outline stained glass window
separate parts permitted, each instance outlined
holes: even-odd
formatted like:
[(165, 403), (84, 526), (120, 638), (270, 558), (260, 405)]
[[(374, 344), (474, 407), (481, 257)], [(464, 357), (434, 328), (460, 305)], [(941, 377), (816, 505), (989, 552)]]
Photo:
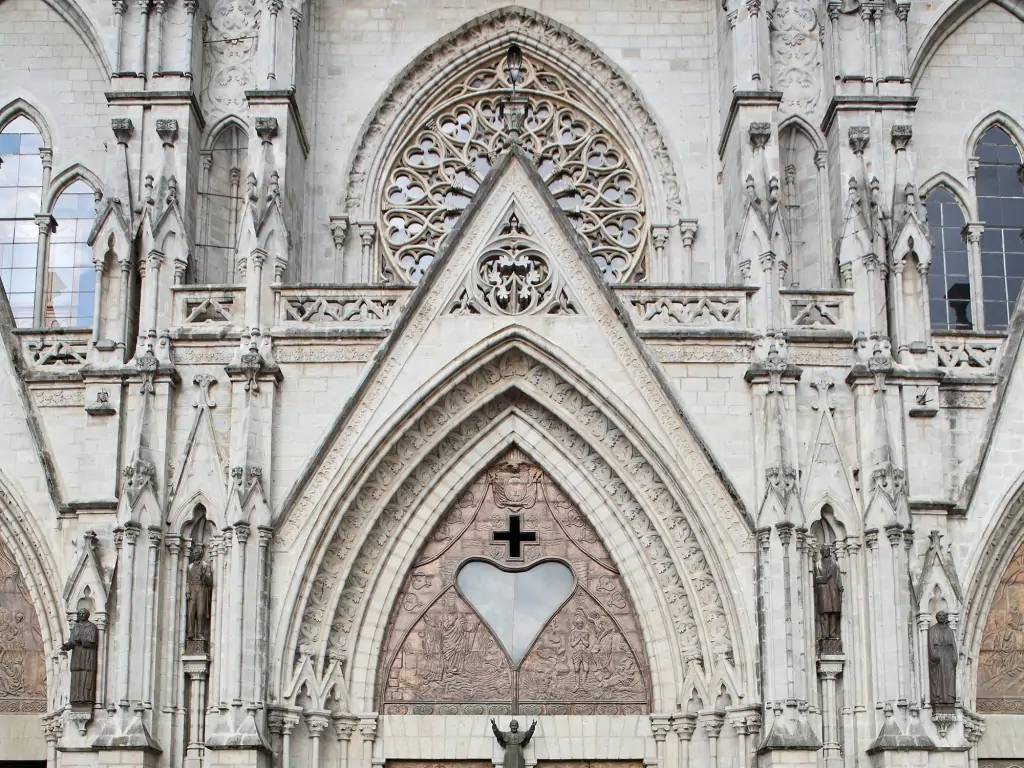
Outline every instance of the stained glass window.
[(990, 330), (1002, 330), (1006, 328), (1024, 278), (1024, 185), (1021, 178), (1021, 159), (1020, 152), (1006, 131), (996, 125), (986, 131), (977, 145), (976, 154), (979, 161), (976, 171), (976, 182), (979, 216), (984, 225), (981, 245), (982, 298), (985, 327)]
[(972, 329), (969, 254), (962, 232), (966, 222), (963, 210), (954, 196), (946, 187), (938, 187), (929, 194), (926, 204), (930, 234), (932, 242), (932, 262), (928, 276), (931, 324), (934, 329)]
[(57, 200), (51, 212), (57, 227), (50, 237), (47, 270), (47, 292), (44, 313), (44, 327), (87, 327), (92, 326), (96, 275), (92, 259), (92, 248), (86, 243), (95, 218), (95, 192), (85, 181), (78, 180), (66, 187)]
[(38, 229), (34, 217), (39, 212), (43, 166), (39, 151), (42, 145), (42, 137), (37, 127), (27, 117), (19, 116), (6, 124), (0, 132), (0, 278), (7, 293), (16, 323), (20, 326), (32, 326), (35, 302)]

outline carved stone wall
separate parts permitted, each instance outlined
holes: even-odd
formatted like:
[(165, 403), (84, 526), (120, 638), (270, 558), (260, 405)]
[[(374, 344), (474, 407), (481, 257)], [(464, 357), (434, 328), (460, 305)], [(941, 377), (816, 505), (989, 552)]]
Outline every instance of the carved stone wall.
[(982, 713), (998, 712), (1024, 714), (1024, 544), (1015, 554), (1001, 580), (987, 620), (982, 640), (978, 669), (977, 710)]
[(0, 713), (42, 713), (46, 711), (46, 669), (43, 640), (40, 625), (25, 581), (14, 559), (2, 541), (0, 541)]
[[(536, 714), (641, 713), (650, 709), (649, 677), (638, 621), (618, 572), (593, 528), (548, 476), (517, 449), (512, 449), (475, 480), (437, 524), (409, 574), (392, 614), (382, 657), (380, 711), (395, 714), (443, 714), (517, 711)], [(567, 565), (574, 579), (561, 581), (541, 575), (543, 568), (564, 569)], [(466, 580), (472, 566), (493, 590)], [(513, 643), (510, 621), (513, 611), (520, 611)]]

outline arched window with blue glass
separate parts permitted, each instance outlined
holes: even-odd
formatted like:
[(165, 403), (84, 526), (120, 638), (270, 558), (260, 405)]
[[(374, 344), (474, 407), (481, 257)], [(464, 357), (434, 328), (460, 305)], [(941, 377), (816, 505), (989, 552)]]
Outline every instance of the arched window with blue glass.
[(92, 248), (88, 245), (88, 237), (95, 221), (96, 192), (85, 180), (77, 179), (66, 186), (56, 199), (51, 212), (55, 225), (49, 237), (46, 289), (43, 317), (44, 327), (66, 327), (83, 328), (92, 326), (93, 320), (96, 272), (93, 262)]
[(985, 131), (976, 147), (976, 188), (979, 217), (984, 227), (980, 245), (981, 263), (982, 311), (986, 330), (1006, 330), (1024, 278), (1024, 182), (1022, 175), (1020, 151), (1006, 130), (996, 124)]
[(946, 186), (938, 186), (927, 195), (926, 205), (930, 235), (932, 242), (932, 261), (928, 276), (931, 326), (937, 330), (968, 330), (973, 328), (971, 300), (970, 259), (964, 235), (966, 220), (964, 211), (954, 194)]
[(16, 323), (22, 327), (33, 325), (36, 293), (39, 231), (35, 216), (39, 213), (43, 178), (43, 165), (40, 151), (43, 146), (43, 139), (39, 128), (26, 116), (19, 114), (0, 127), (0, 279), (7, 294)]

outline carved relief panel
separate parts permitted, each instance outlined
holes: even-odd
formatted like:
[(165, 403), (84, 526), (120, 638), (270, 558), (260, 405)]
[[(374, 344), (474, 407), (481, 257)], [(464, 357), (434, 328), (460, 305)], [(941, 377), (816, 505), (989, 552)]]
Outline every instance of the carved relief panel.
[(978, 667), (977, 708), (978, 713), (995, 712), (1024, 714), (1024, 545), (1022, 545), (1009, 564), (998, 588), (984, 630)]
[(12, 555), (0, 540), (0, 713), (41, 713), (46, 711), (46, 670), (43, 643), (39, 622), (24, 579)]
[(639, 713), (649, 711), (649, 676), (638, 622), (619, 575), (597, 533), (551, 479), (521, 452), (514, 448), (476, 479), (441, 518), (407, 576), (390, 620), (381, 661), (378, 697), (382, 712), (396, 714), (516, 713), (531, 714)]

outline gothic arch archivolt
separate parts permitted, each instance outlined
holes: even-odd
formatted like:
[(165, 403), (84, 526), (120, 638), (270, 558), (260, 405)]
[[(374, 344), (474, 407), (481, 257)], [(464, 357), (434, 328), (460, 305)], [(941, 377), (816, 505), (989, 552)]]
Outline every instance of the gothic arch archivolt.
[[(56, 568), (49, 554), (49, 548), (39, 531), (26, 506), (11, 489), (12, 485), (0, 474), (0, 539), (8, 554), (16, 564), (29, 594), (39, 623), (43, 651), (48, 663), (63, 640), (65, 623)], [(56, 676), (54, 666), (47, 664), (47, 696), (51, 709), (56, 700)]]
[(527, 56), (545, 63), (579, 88), (609, 122), (608, 128), (629, 141), (626, 150), (636, 155), (636, 163), (650, 189), (651, 199), (647, 201), (648, 213), (656, 224), (672, 223), (684, 214), (686, 194), (660, 127), (629, 78), (595, 46), (565, 26), (533, 10), (511, 6), (482, 15), (435, 42), (393, 78), (392, 83), (363, 124), (348, 170), (346, 187), (342, 194), (344, 209), (351, 221), (374, 220), (392, 157), (404, 146), (407, 133), (417, 129), (433, 95), (445, 84), (454, 82), (480, 63), (516, 43)]
[[(665, 616), (667, 628), (654, 633), (669, 637), (677, 651), (669, 655), (723, 679), (745, 681), (752, 673), (748, 645), (740, 633), (738, 611), (718, 585), (725, 584), (715, 548), (699, 521), (685, 512), (664, 469), (620, 412), (558, 371), (558, 364), (534, 345), (516, 337), (494, 347), (414, 411), (400, 415), (401, 429), (369, 456), (378, 456), (337, 506), (330, 535), (324, 531), (315, 566), (296, 605), (288, 648), (280, 648), (285, 678), (291, 671), (292, 649), (305, 648), (323, 666), (328, 658), (347, 657), (353, 699), (371, 702), (375, 647), (364, 646), (385, 621), (394, 599), (395, 579), (401, 579), (409, 563), (395, 564), (388, 553), (417, 539), (409, 527), (415, 512), (437, 487), (450, 488), (460, 481), (448, 479), (449, 467), (463, 455), (476, 455), (478, 442), (513, 410), (590, 479), (603, 501), (597, 508), (614, 511), (615, 525), (602, 532), (614, 558), (635, 543), (647, 578), (636, 578), (629, 586), (644, 617)], [(671, 707), (683, 674), (678, 668), (666, 675), (656, 701)], [(635, 594), (646, 589), (659, 609), (653, 614)], [(589, 506), (574, 498), (587, 513)], [(623, 574), (631, 569), (618, 562)], [(390, 578), (392, 587), (380, 586)]]
[[(1018, 658), (1024, 654), (1024, 627), (1013, 615), (1007, 600), (1016, 597), (1021, 612), (1024, 613), (1024, 532), (1024, 481), (1018, 479), (1014, 491), (1008, 494), (998, 513), (987, 526), (972, 562), (975, 566), (966, 570), (973, 575), (965, 594), (963, 625), (963, 651), (968, 661), (960, 672), (959, 684), (964, 692), (963, 698), (966, 706), (979, 712), (980, 698), (993, 699), (988, 706), (990, 711), (1010, 711), (1006, 706), (1017, 706), (1024, 714), (1024, 670), (1018, 670), (1020, 698), (1012, 705), (1004, 684), (992, 685), (993, 671), (990, 667), (999, 661), (988, 657), (997, 645), (1013, 650), (1010, 645), (1019, 646)], [(999, 637), (1006, 630), (1016, 637)], [(1000, 703), (997, 698), (1007, 700)]]

